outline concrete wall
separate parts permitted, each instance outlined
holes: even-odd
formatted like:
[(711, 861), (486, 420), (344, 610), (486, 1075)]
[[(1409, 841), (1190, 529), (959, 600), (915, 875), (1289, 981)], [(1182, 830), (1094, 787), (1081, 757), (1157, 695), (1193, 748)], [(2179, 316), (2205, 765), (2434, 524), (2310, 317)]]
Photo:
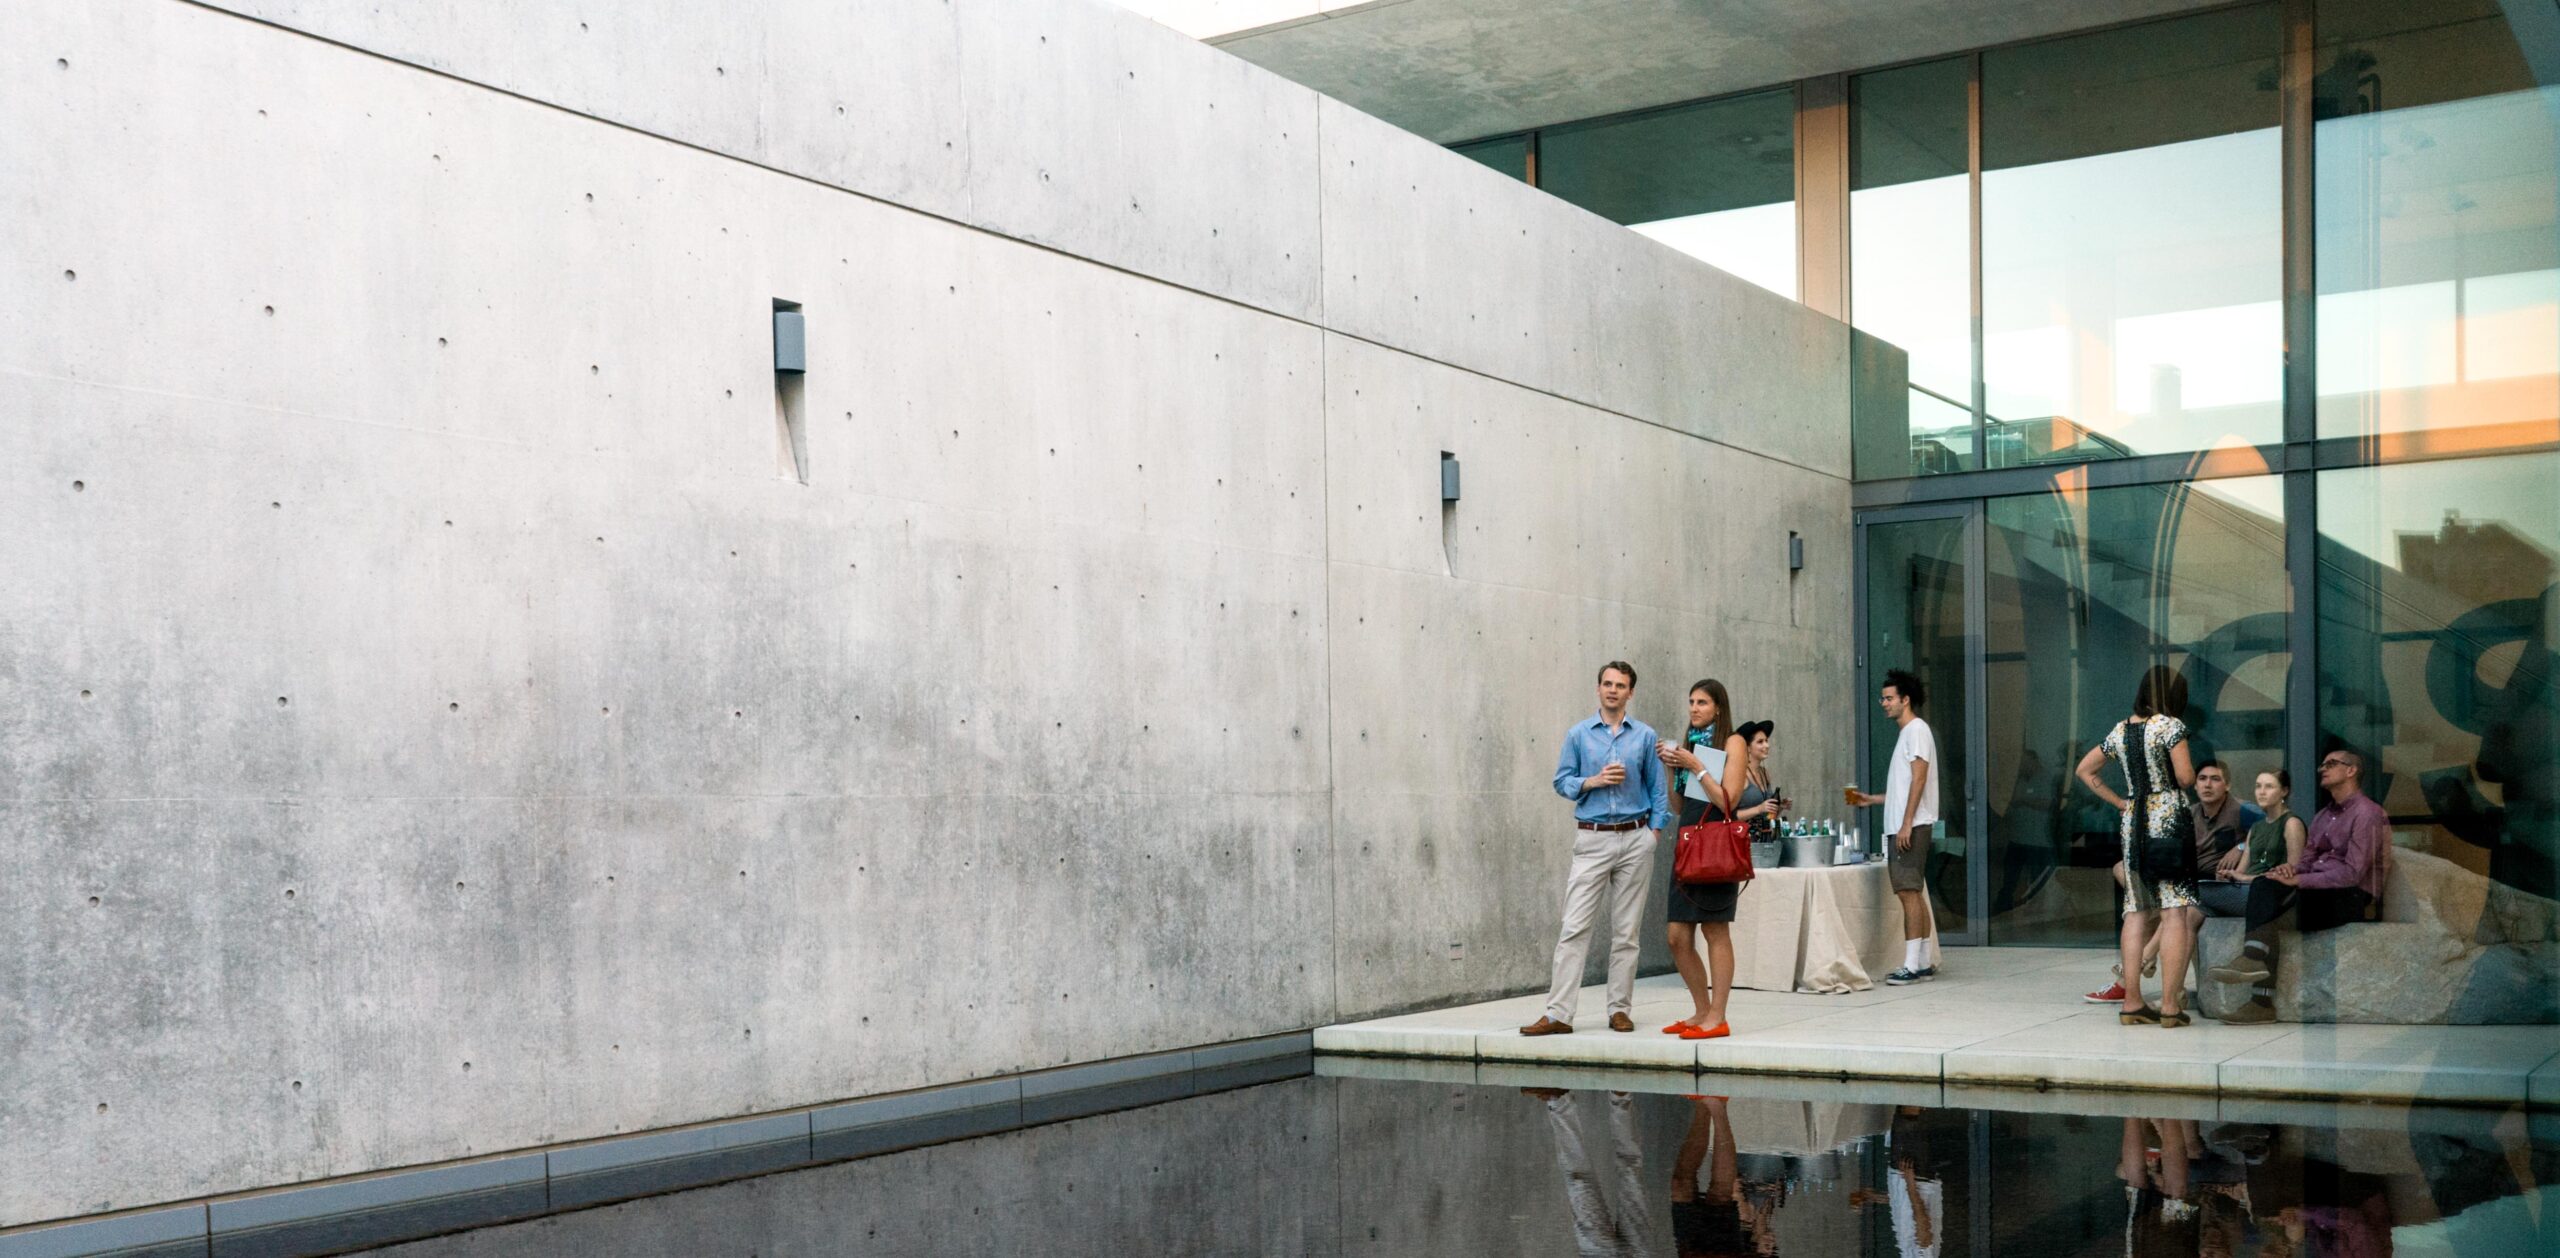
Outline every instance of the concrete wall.
[[(623, 4), (98, 1), (0, 5), (0, 180), (11, 207), (0, 285), (0, 738), (0, 1226), (1277, 1031), (1539, 984), (1566, 856), (1546, 775), (1602, 658), (1643, 668), (1640, 714), (1671, 724), (1686, 679), (1721, 674), (1749, 713), (1779, 716), (1790, 782), (1836, 782), (1849, 768), (1846, 334), (1835, 324), (1143, 20), (1091, 2)], [(779, 476), (766, 314), (782, 298), (809, 315), (808, 482)], [(1443, 526), (1439, 450), (1464, 459), (1466, 496)], [(1786, 530), (1809, 537), (1808, 572), (1786, 575)]]

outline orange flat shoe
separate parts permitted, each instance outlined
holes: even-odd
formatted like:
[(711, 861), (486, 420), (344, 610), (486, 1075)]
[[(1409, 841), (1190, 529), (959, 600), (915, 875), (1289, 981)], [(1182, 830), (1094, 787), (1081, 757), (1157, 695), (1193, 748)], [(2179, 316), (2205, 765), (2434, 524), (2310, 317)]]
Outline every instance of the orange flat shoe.
[(1685, 1040), (1698, 1040), (1728, 1037), (1731, 1034), (1728, 1023), (1719, 1023), (1712, 1027), (1698, 1027), (1693, 1025), (1679, 1033), (1679, 1037)]
[(1678, 1035), (1692, 1028), (1694, 1024), (1684, 1021), (1677, 1021), (1662, 1028), (1662, 1033), (1672, 1035)]

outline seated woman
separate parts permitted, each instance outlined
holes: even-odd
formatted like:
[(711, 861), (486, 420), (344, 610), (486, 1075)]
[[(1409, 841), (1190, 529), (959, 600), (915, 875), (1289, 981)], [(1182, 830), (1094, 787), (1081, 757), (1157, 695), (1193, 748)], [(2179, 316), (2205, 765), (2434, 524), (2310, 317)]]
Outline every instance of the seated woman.
[(2289, 771), (2275, 768), (2256, 774), (2254, 796), (2265, 818), (2250, 828), (2245, 842), (2235, 847), (2220, 860), (2213, 879), (2198, 883), (2198, 895), (2207, 917), (2245, 916), (2249, 882), (2277, 868), (2299, 863), (2308, 834), (2304, 821), (2289, 810), (2291, 788)]

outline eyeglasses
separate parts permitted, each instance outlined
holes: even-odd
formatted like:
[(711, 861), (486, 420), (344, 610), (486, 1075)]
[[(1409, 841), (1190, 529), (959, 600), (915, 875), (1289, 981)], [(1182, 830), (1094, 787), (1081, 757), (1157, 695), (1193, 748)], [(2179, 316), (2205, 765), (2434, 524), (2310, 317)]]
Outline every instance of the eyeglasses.
[(2322, 760), (2318, 765), (2319, 769), (2341, 768), (2348, 767), (2349, 762), (2342, 759), (2331, 758)]

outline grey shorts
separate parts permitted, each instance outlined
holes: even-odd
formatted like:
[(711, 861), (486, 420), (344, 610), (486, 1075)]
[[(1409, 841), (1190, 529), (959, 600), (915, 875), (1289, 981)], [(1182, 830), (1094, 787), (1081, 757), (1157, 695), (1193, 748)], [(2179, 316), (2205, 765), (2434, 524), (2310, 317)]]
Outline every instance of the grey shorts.
[(1891, 889), (1897, 892), (1918, 892), (1924, 890), (1926, 866), (1934, 825), (1914, 825), (1909, 850), (1903, 850), (1889, 831), (1884, 838)]

